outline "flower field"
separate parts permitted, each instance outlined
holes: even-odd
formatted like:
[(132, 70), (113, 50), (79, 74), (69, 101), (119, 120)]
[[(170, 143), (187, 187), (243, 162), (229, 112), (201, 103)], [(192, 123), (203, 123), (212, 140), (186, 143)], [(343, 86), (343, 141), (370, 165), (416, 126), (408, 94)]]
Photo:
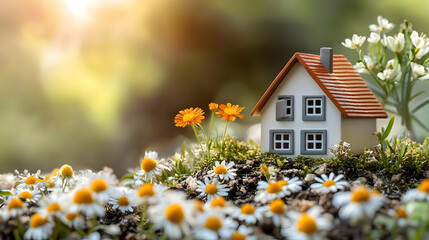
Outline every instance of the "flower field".
[[(349, 143), (341, 142), (331, 150), (334, 156), (330, 159), (314, 159), (299, 157), (295, 159), (289, 159), (269, 153), (260, 154), (259, 145), (240, 142), (226, 135), (228, 124), (241, 117), (239, 105), (209, 104), (212, 115), (209, 130), (216, 113), (222, 121), (226, 121), (225, 134), (219, 139), (204, 131), (200, 124), (204, 117), (204, 112), (199, 108), (188, 109), (180, 112), (175, 119), (177, 127), (192, 126), (199, 143), (191, 148), (184, 144), (180, 153), (168, 158), (160, 158), (157, 152), (147, 151), (140, 160), (140, 166), (119, 180), (108, 167), (98, 173), (90, 170), (75, 170), (71, 165), (64, 165), (46, 174), (25, 171), (1, 175), (0, 222), (0, 239), (235, 239), (343, 239), (358, 238), (379, 239), (394, 238), (425, 239), (429, 233), (429, 179), (427, 179), (429, 152), (427, 141), (422, 145), (406, 140), (393, 139), (382, 153), (379, 145), (359, 156), (351, 156)], [(387, 157), (390, 165), (403, 164), (402, 168), (384, 168), (382, 157)], [(402, 159), (396, 159), (392, 151), (404, 148)]]

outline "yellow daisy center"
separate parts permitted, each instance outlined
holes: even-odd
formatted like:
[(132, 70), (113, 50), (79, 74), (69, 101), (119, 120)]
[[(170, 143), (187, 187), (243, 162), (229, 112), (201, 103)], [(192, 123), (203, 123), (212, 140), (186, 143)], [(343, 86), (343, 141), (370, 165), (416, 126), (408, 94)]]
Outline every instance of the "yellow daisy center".
[(47, 219), (43, 217), (39, 214), (35, 213), (37, 214), (34, 214), (31, 218), (30, 224), (32, 228), (35, 228), (40, 227), (46, 224), (48, 221)]
[(280, 180), (276, 183), (279, 184), (281, 187), (286, 186), (290, 184), (286, 181), (284, 180)]
[(90, 187), (92, 191), (97, 192), (97, 193), (105, 191), (108, 187), (108, 185), (105, 179), (99, 178), (93, 180)]
[(205, 227), (208, 229), (215, 231), (219, 230), (222, 226), (222, 221), (217, 217), (210, 217), (206, 220), (205, 225)]
[(403, 209), (398, 209), (397, 208), (396, 213), (397, 218), (407, 218), (407, 214), (405, 210)]
[(308, 235), (311, 235), (317, 232), (317, 226), (315, 221), (312, 217), (307, 214), (303, 213), (297, 222), (297, 230), (304, 233)]
[(218, 191), (217, 186), (213, 184), (208, 184), (205, 189), (206, 194), (212, 195), (217, 193)]
[(285, 211), (285, 206), (284, 202), (280, 199), (277, 199), (273, 201), (270, 205), (270, 211), (275, 213), (278, 214), (283, 214)]
[(204, 208), (204, 203), (198, 200), (195, 200), (195, 209), (200, 212), (204, 212), (205, 211)]
[(72, 167), (69, 165), (66, 164), (62, 166), (59, 171), (60, 171), (61, 175), (61, 176), (66, 177), (72, 177), (74, 172), (73, 171)]
[(35, 184), (38, 180), (37, 178), (33, 176), (30, 176), (26, 178), (25, 183), (25, 184), (30, 185), (31, 185)]
[(227, 115), (236, 115), (237, 114), (237, 110), (231, 107), (229, 108), (225, 108), (224, 111)]
[(79, 204), (89, 204), (94, 202), (92, 201), (94, 201), (92, 196), (90, 190), (86, 189), (79, 189), (75, 194), (73, 200), (74, 203)]
[(156, 167), (157, 163), (154, 159), (150, 158), (144, 158), (142, 161), (141, 165), (141, 169), (142, 169), (146, 172), (150, 172), (152, 170)]
[(220, 165), (216, 167), (214, 171), (215, 173), (216, 174), (227, 174), (228, 172), (226, 168), (224, 166)]
[(166, 218), (171, 222), (178, 224), (178, 223), (182, 222), (185, 217), (184, 212), (180, 204), (171, 204), (166, 208), (165, 213)]
[(61, 206), (57, 203), (51, 203), (47, 208), (48, 212), (54, 212), (59, 211), (61, 210)]
[(50, 188), (56, 187), (55, 186), (55, 182), (48, 182), (49, 189)]
[(336, 184), (336, 182), (332, 180), (328, 180), (323, 183), (323, 187), (330, 188), (328, 187), (332, 186)]
[(118, 205), (123, 206), (127, 206), (129, 205), (129, 201), (127, 197), (123, 196), (121, 196), (118, 200)]
[(148, 183), (143, 184), (139, 189), (138, 192), (138, 196), (142, 197), (147, 196), (154, 196), (155, 194), (155, 192), (154, 192), (152, 184)]
[(370, 198), (370, 192), (365, 188), (360, 188), (352, 192), (351, 201), (354, 202), (358, 202), (356, 203), (367, 202)]
[(226, 206), (226, 202), (224, 198), (222, 197), (219, 197), (215, 198), (211, 201), (210, 206), (213, 207), (224, 207)]
[(281, 185), (275, 182), (270, 182), (267, 188), (267, 192), (273, 194), (273, 193), (277, 193), (281, 191), (282, 189), (282, 187), (280, 186)]
[(255, 209), (251, 204), (244, 204), (241, 208), (241, 213), (243, 214), (247, 214), (249, 215), (254, 213)]
[(33, 198), (33, 194), (27, 191), (25, 191), (19, 194), (19, 196), (20, 198), (29, 199)]
[(15, 198), (11, 199), (11, 200), (8, 205), (8, 209), (19, 209), (23, 207), (23, 202), (18, 198)]
[(67, 215), (65, 216), (67, 220), (72, 221), (78, 217), (80, 215), (77, 213), (67, 213), (69, 214), (65, 214)]
[(184, 122), (188, 122), (195, 118), (195, 115), (192, 113), (188, 113), (183, 116), (183, 120)]
[(418, 188), (418, 190), (422, 192), (429, 193), (429, 179), (424, 179), (426, 180), (423, 180), (420, 184)]
[(238, 232), (234, 232), (236, 233), (232, 234), (230, 239), (233, 240), (244, 240), (246, 239), (246, 235), (242, 234)]

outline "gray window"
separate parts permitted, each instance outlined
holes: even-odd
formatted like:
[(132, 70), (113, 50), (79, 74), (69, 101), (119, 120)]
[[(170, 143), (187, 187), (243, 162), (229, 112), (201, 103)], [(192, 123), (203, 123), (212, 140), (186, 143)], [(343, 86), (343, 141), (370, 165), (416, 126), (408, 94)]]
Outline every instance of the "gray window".
[(311, 155), (315, 155), (326, 154), (327, 150), (327, 131), (325, 130), (301, 130), (301, 154)]
[(291, 95), (279, 95), (276, 104), (276, 120), (279, 121), (293, 121), (294, 119), (294, 97)]
[(273, 153), (282, 154), (293, 154), (294, 152), (294, 131), (292, 130), (270, 130), (270, 149)]
[(308, 121), (324, 121), (325, 119), (325, 104), (326, 106), (325, 100), (325, 96), (303, 96), (303, 120)]

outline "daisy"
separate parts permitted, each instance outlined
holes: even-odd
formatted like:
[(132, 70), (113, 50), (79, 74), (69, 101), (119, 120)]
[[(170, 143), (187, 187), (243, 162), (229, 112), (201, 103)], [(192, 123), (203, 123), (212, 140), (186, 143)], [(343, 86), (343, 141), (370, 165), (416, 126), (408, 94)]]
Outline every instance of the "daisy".
[(184, 193), (175, 191), (173, 192), (166, 192), (162, 198), (154, 205), (148, 208), (148, 212), (150, 219), (153, 224), (154, 229), (164, 229), (164, 233), (171, 239), (182, 239), (190, 235), (191, 231), (190, 226), (192, 223), (191, 208), (186, 200), (186, 196)]
[(64, 201), (63, 197), (55, 193), (53, 193), (48, 196), (42, 199), (39, 204), (40, 205), (38, 213), (39, 213), (44, 216), (54, 216), (59, 218), (63, 217), (64, 213), (63, 211), (64, 209), (63, 205)]
[(30, 222), (30, 227), (26, 232), (24, 236), (24, 239), (32, 239), (37, 240), (48, 239), (51, 235), (53, 231), (53, 228), (55, 224), (51, 222), (46, 218), (37, 213), (36, 213), (32, 215)]
[(236, 119), (236, 117), (242, 118), (244, 117), (241, 113), (241, 111), (245, 108), (243, 107), (239, 107), (239, 105), (232, 105), (231, 103), (227, 103), (227, 105), (223, 104), (220, 105), (218, 111), (215, 113), (221, 117), (221, 120), (227, 120), (228, 122), (237, 120)]
[(58, 181), (57, 185), (61, 185), (61, 188), (63, 192), (67, 192), (70, 190), (69, 189), (73, 183), (74, 177), (75, 177), (75, 173), (73, 169), (70, 165), (66, 164), (62, 165), (57, 174), (53, 179), (54, 181)]
[(24, 182), (21, 183), (16, 186), (17, 189), (28, 189), (30, 190), (39, 189), (43, 187), (44, 187), (45, 184), (41, 180), (43, 179), (39, 179), (37, 176), (31, 175), (29, 175), (29, 176), (25, 178)]
[(133, 207), (136, 207), (138, 204), (138, 200), (135, 192), (129, 189), (125, 188), (120, 188), (113, 192), (113, 193), (108, 203), (111, 205), (114, 210), (119, 209), (122, 213), (129, 212), (133, 212)]
[(230, 218), (225, 218), (220, 214), (212, 213), (204, 214), (200, 215), (197, 222), (198, 222), (197, 226), (194, 231), (194, 236), (196, 239), (211, 240), (216, 240), (222, 237), (224, 238), (233, 234), (238, 224)]
[(275, 199), (282, 198), (287, 195), (288, 195), (292, 194), (281, 185), (284, 183), (272, 181), (271, 182), (259, 181), (258, 184), (257, 189), (259, 190), (256, 195), (255, 197), (255, 201), (263, 203), (265, 203)]
[(216, 177), (222, 179), (220, 180), (225, 180), (227, 181), (231, 179), (231, 180), (235, 178), (237, 169), (231, 168), (236, 164), (233, 162), (231, 162), (226, 165), (225, 161), (223, 160), (220, 165), (218, 161), (215, 162), (215, 167), (214, 165), (213, 170), (208, 171), (208, 173), (207, 173), (209, 177)]
[(384, 201), (384, 197), (377, 191), (371, 191), (367, 188), (362, 186), (356, 189), (351, 192), (342, 192), (336, 193), (333, 197), (333, 205), (336, 207), (341, 207), (339, 213), (340, 218), (345, 219), (359, 219), (367, 217), (370, 218), (374, 216), (376, 211), (383, 205)]
[(83, 183), (82, 187), (89, 187), (93, 193), (95, 198), (100, 202), (104, 203), (108, 202), (112, 193), (113, 189), (111, 186), (115, 184), (117, 180), (115, 175), (114, 175), (109, 172), (103, 171), (101, 171), (97, 173), (90, 173), (86, 182), (87, 183)]
[(158, 199), (158, 196), (168, 189), (169, 188), (163, 185), (159, 184), (144, 183), (146, 184), (141, 185), (139, 189), (137, 191), (137, 196), (140, 201), (141, 204), (155, 204)]
[(293, 240), (322, 239), (319, 232), (323, 231), (330, 230), (332, 226), (331, 223), (332, 220), (328, 217), (330, 215), (322, 215), (322, 207), (316, 205), (312, 207), (303, 213), (299, 213), (295, 211), (289, 211), (287, 214), (293, 223), (281, 229), (281, 234), (289, 239)]
[(408, 202), (413, 200), (420, 201), (424, 201), (429, 202), (429, 179), (425, 179), (419, 184), (418, 188), (416, 188), (409, 190), (403, 195), (402, 200), (404, 202)]
[(197, 192), (201, 192), (199, 196), (205, 196), (207, 197), (207, 201), (211, 201), (214, 198), (218, 196), (227, 196), (230, 189), (226, 187), (228, 185), (224, 184), (220, 184), (217, 178), (213, 179), (211, 184), (208, 178), (204, 178), (204, 183), (201, 181), (197, 181), (198, 186), (196, 190)]
[[(283, 179), (278, 181), (282, 187), (282, 188), (284, 191), (293, 192), (298, 192), (302, 190), (301, 184), (302, 186), (302, 181), (297, 177), (290, 178), (288, 177), (284, 177)], [(287, 195), (289, 195), (288, 193)]]
[(258, 220), (262, 218), (262, 213), (259, 211), (255, 211), (255, 207), (253, 205), (249, 204), (244, 204), (242, 207), (235, 212), (235, 217), (242, 221), (244, 221), (248, 224), (255, 224)]
[(214, 198), (210, 201), (207, 202), (205, 208), (206, 209), (210, 211), (216, 212), (224, 214), (229, 214), (229, 215), (233, 214), (236, 210), (236, 209), (235, 205), (231, 204), (232, 203), (226, 201), (224, 197), (219, 196)]
[(326, 174), (322, 174), (320, 179), (318, 176), (314, 179), (319, 183), (314, 183), (310, 185), (310, 188), (314, 189), (317, 193), (323, 194), (331, 192), (336, 192), (339, 190), (344, 190), (349, 184), (345, 181), (339, 181), (345, 176), (341, 174), (335, 177), (335, 174), (331, 172), (328, 177)]
[(269, 204), (271, 205), (267, 205), (257, 208), (256, 212), (257, 211), (258, 211), (264, 214), (263, 215), (272, 219), (273, 224), (277, 227), (281, 227), (286, 220), (286, 206), (283, 200), (279, 199), (276, 199)]
[(16, 192), (17, 190), (16, 194), (19, 198), (24, 199), (28, 202), (36, 203), (41, 197), (41, 195), (38, 189), (31, 190), (27, 189), (17, 189)]
[(2, 219), (6, 221), (10, 218), (14, 218), (22, 215), (27, 212), (27, 207), (26, 207), (24, 202), (19, 198), (17, 197), (13, 197), (15, 198), (11, 198), (5, 202), (5, 205), (1, 208), (0, 209), (0, 215)]
[(164, 163), (165, 161), (164, 159), (158, 160), (158, 153), (153, 151), (149, 151), (151, 152), (145, 152), (145, 155), (141, 162), (141, 170), (137, 171), (134, 177), (137, 186), (141, 186), (144, 182), (144, 180), (150, 180), (159, 175), (161, 175), (163, 169), (164, 170), (170, 170), (171, 168)]
[(174, 125), (177, 127), (183, 127), (183, 128), (189, 125), (197, 124), (201, 123), (201, 120), (205, 118), (204, 115), (204, 111), (201, 109), (197, 107), (198, 108), (192, 108), (191, 106), (191, 108), (179, 111), (179, 114), (176, 115), (174, 120), (176, 124)]
[(250, 235), (253, 231), (253, 229), (251, 228), (249, 228), (244, 225), (240, 225), (237, 231), (233, 232), (230, 236), (226, 237), (227, 239), (236, 240), (255, 240), (259, 239), (255, 236), (250, 236), (249, 233)]
[(82, 230), (86, 228), (86, 221), (84, 217), (80, 213), (74, 212), (67, 212), (59, 219), (70, 228), (72, 228), (76, 230)]
[(95, 201), (93, 194), (90, 189), (83, 188), (81, 189), (77, 189), (75, 190), (71, 193), (72, 197), (72, 203), (69, 210), (72, 212), (82, 212), (85, 216), (89, 217), (98, 216), (103, 217), (105, 214), (104, 206)]
[(389, 209), (387, 212), (388, 215), (395, 219), (398, 226), (401, 227), (406, 227), (408, 224), (408, 215), (405, 209), (401, 208), (397, 208), (396, 210), (392, 209)]

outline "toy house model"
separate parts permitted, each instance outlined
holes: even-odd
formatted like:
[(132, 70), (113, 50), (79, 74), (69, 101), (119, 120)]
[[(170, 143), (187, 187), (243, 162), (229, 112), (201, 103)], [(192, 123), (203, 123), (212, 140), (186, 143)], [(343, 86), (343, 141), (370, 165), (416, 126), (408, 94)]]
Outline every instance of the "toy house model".
[(349, 61), (342, 55), (333, 55), (332, 48), (320, 48), (320, 56), (311, 54), (297, 53), (290, 60), (274, 80), (252, 111), (251, 116), (261, 116), (261, 152), (271, 151), (278, 154), (291, 156), (306, 155), (325, 157), (330, 155), (328, 148), (338, 144), (340, 140), (345, 141), (351, 144), (352, 152), (359, 153), (366, 147), (372, 147), (377, 143), (374, 134), (376, 130), (376, 118), (386, 118), (387, 114), (382, 106)]

